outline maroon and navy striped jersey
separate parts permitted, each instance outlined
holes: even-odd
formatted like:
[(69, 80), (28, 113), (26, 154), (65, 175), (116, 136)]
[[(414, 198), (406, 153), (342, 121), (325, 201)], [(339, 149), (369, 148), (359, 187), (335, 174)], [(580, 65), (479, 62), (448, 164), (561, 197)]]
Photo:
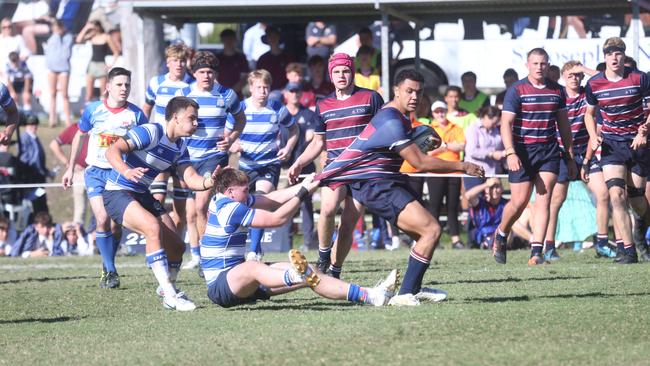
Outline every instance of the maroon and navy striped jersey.
[[(572, 141), (573, 143), (572, 148), (574, 155), (584, 155), (585, 152), (588, 145), (589, 137), (584, 120), (587, 107), (585, 88), (581, 86), (579, 92), (575, 97), (570, 97), (565, 89), (566, 101), (566, 105), (569, 125), (570, 125)], [(558, 128), (557, 135), (557, 139), (560, 146), (563, 146)]]
[(632, 140), (637, 133), (639, 126), (645, 122), (644, 104), (645, 100), (650, 94), (650, 79), (645, 73), (625, 67), (623, 78), (617, 81), (608, 80), (603, 71), (588, 80), (586, 88), (586, 99), (589, 106), (598, 106), (602, 120), (601, 132), (603, 137), (616, 141), (625, 141)]
[(398, 178), (402, 176), (399, 171), (404, 159), (399, 155), (399, 151), (411, 144), (411, 121), (395, 108), (387, 107), (379, 111), (356, 139), (340, 155), (324, 168), (322, 173), (314, 179), (320, 180), (333, 189), (341, 185), (350, 184), (355, 182), (376, 179), (387, 179)]
[(526, 78), (525, 78), (514, 83), (506, 92), (503, 107), (503, 112), (515, 114), (515, 120), (512, 127), (513, 142), (519, 144), (527, 144), (546, 143), (556, 140), (557, 112), (566, 108), (564, 91), (560, 85), (546, 78), (544, 87), (536, 87)]
[(325, 134), (325, 141), (326, 145), (328, 162), (334, 159), (346, 149), (363, 130), (376, 113), (377, 113), (384, 103), (383, 99), (377, 92), (362, 88), (355, 87), (351, 96), (344, 100), (338, 100), (334, 92), (317, 103), (316, 112), (319, 118), (319, 122), (316, 127), (315, 134)]

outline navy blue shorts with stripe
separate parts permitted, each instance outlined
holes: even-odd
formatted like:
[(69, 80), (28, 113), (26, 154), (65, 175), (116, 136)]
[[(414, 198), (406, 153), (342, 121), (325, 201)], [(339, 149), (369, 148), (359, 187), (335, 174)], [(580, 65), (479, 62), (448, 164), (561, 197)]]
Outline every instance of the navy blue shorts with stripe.
[(361, 203), (371, 212), (383, 218), (392, 224), (397, 225), (397, 219), (402, 210), (411, 202), (417, 200), (418, 195), (414, 192), (408, 183), (407, 176), (404, 175), (399, 178), (393, 179), (379, 179), (353, 183), (347, 186), (351, 192), (353, 198)]
[(543, 143), (524, 145), (519, 144), (515, 145), (515, 151), (521, 162), (521, 168), (517, 171), (509, 171), (509, 183), (532, 182), (537, 175), (541, 172), (549, 172), (559, 174), (561, 155), (561, 150), (556, 142), (550, 143)]
[(252, 296), (245, 298), (239, 298), (232, 292), (228, 284), (227, 277), (228, 272), (235, 267), (232, 267), (219, 273), (216, 280), (209, 285), (207, 294), (209, 299), (214, 303), (222, 307), (226, 308), (248, 303), (252, 303), (258, 300), (267, 300), (271, 297), (262, 288), (258, 288)]
[(239, 168), (248, 175), (249, 179), (249, 188), (250, 192), (255, 192), (255, 188), (256, 182), (261, 181), (268, 181), (272, 183), (276, 187), (278, 186), (281, 169), (281, 166), (278, 164), (273, 164), (271, 165), (258, 167), (254, 169), (249, 169)]
[(630, 171), (642, 177), (646, 177), (650, 172), (650, 149), (646, 147), (642, 149), (634, 150), (631, 147), (631, 141), (616, 141), (608, 139), (603, 139), (601, 146), (601, 166), (603, 167), (607, 165), (623, 165)]
[(121, 225), (123, 221), (123, 216), (128, 206), (131, 202), (137, 202), (146, 210), (156, 217), (159, 217), (166, 213), (166, 211), (159, 201), (156, 200), (150, 192), (141, 193), (125, 190), (105, 190), (103, 193), (103, 198), (106, 210), (108, 214), (116, 223)]

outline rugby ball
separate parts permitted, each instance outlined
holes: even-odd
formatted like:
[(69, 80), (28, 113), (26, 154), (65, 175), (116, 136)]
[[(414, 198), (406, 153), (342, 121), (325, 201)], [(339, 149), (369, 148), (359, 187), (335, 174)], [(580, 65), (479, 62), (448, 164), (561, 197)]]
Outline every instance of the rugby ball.
[(424, 154), (441, 146), (442, 142), (440, 137), (432, 127), (425, 125), (421, 125), (414, 128), (411, 133), (411, 139), (419, 148)]

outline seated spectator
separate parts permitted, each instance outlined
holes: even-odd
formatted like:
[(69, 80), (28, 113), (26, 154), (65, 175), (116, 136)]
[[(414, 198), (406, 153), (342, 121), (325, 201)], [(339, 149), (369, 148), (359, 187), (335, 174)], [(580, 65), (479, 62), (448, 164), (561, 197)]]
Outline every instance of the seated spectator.
[(219, 84), (232, 89), (237, 93), (240, 98), (242, 97), (242, 90), (246, 83), (246, 79), (249, 71), (248, 62), (245, 55), (237, 49), (237, 39), (235, 31), (231, 29), (225, 29), (220, 34), (221, 41), (223, 46), (223, 51), (216, 55), (219, 62), (218, 67), (217, 79)]
[(361, 46), (356, 55), (356, 61), (359, 65), (355, 72), (354, 81), (356, 86), (376, 91), (381, 93), (381, 83), (380, 74), (378, 70), (372, 66), (373, 49), (368, 46)]
[(307, 57), (311, 57), (317, 55), (324, 58), (329, 57), (337, 43), (337, 33), (336, 26), (332, 24), (327, 24), (321, 21), (311, 22), (306, 26), (305, 38), (307, 45)]
[[(505, 151), (499, 130), (500, 110), (496, 107), (491, 106), (480, 109), (479, 113), (479, 119), (470, 125), (465, 132), (466, 141), (465, 150), (465, 161), (472, 162), (483, 167), (485, 171), (486, 176), (492, 176), (496, 174), (500, 174), (504, 173), (503, 164), (505, 156)], [(468, 177), (463, 179), (465, 189), (467, 190), (486, 181), (482, 178)]]
[(49, 213), (45, 212), (38, 212), (34, 218), (34, 223), (26, 228), (14, 244), (11, 251), (11, 256), (24, 258), (33, 257), (62, 256), (66, 254), (65, 248), (62, 245), (64, 238), (64, 234), (61, 225), (54, 224)]
[[(36, 116), (30, 115), (26, 119), (24, 132), (20, 134), (19, 152), (18, 157), (23, 166), (27, 171), (23, 173), (24, 179), (24, 183), (45, 183), (48, 176), (49, 178), (50, 173), (46, 165), (46, 155), (43, 147), (37, 134), (39, 121)], [(32, 190), (32, 203), (35, 213), (40, 211), (49, 212), (46, 194), (38, 195), (39, 188)]]
[[(426, 179), (430, 197), (429, 204), (429, 209), (433, 217), (438, 221), (443, 203), (444, 197), (447, 210), (447, 220), (449, 235), (451, 236), (452, 246), (455, 249), (462, 249), (465, 247), (460, 238), (459, 223), (461, 179), (457, 177), (451, 177), (441, 176)], [(428, 154), (443, 160), (459, 162), (461, 159), (461, 154), (465, 147), (465, 139), (463, 131), (460, 127), (451, 122), (446, 118), (447, 112), (447, 107), (445, 103), (441, 101), (435, 101), (431, 107), (433, 116), (432, 126), (441, 138), (444, 143), (442, 146), (430, 152)]]
[(62, 225), (64, 233), (64, 238), (61, 246), (68, 255), (73, 255), (86, 256), (93, 255), (93, 248), (87, 239), (87, 235), (81, 224), (74, 222), (67, 222)]
[(444, 96), (444, 100), (447, 105), (448, 111), (446, 117), (449, 121), (459, 126), (464, 130), (473, 122), (477, 119), (476, 113), (470, 113), (466, 110), (460, 107), (460, 101), (462, 94), (461, 89), (457, 86), (452, 86), (447, 87)]
[(12, 226), (9, 220), (5, 217), (0, 215), (0, 256), (10, 255), (13, 243), (16, 241), (17, 235), (16, 230)]
[(6, 85), (12, 98), (17, 102), (18, 100), (18, 94), (21, 94), (22, 100), (22, 109), (25, 113), (29, 113), (31, 110), (31, 97), (32, 93), (33, 77), (25, 61), (21, 60), (17, 52), (11, 52), (9, 55), (9, 60), (6, 65), (5, 69), (6, 81)]
[(83, 0), (69, 0), (65, 1), (59, 0), (53, 0), (49, 2), (49, 14), (34, 20), (27, 21), (22, 24), (22, 35), (28, 49), (34, 54), (37, 52), (37, 41), (35, 37), (49, 35), (52, 31), (52, 26), (55, 20), (61, 21), (66, 29), (73, 31), (78, 30), (77, 26), (79, 22), (85, 22), (85, 19), (81, 19), (77, 16), (79, 12)]
[(519, 80), (517, 72), (514, 69), (510, 68), (504, 72), (503, 77), (504, 82), (505, 86), (505, 90), (497, 94), (495, 104), (499, 109), (502, 109), (503, 104), (506, 92), (509, 87), (515, 82)]
[(461, 76), (461, 80), (463, 87), (463, 92), (462, 97), (459, 102), (459, 107), (471, 113), (476, 113), (479, 109), (490, 105), (490, 99), (488, 95), (478, 90), (476, 86), (477, 78), (475, 72), (468, 71)]
[[(468, 234), (468, 238), (471, 247), (479, 247), (483, 249), (491, 248), (495, 232), (501, 221), (503, 210), (508, 201), (502, 196), (503, 192), (503, 188), (498, 178), (490, 178), (485, 182), (475, 186), (465, 192), (465, 197), (468, 201), (469, 205), (469, 217), (472, 228)], [(523, 214), (514, 226), (512, 230), (515, 235), (511, 235), (509, 239), (509, 247), (523, 247), (528, 239), (533, 235), (528, 226), (529, 214)]]
[[(334, 92), (334, 88), (331, 82), (327, 78), (325, 73), (326, 65), (325, 59), (319, 56), (313, 56), (308, 60), (309, 78), (309, 83), (306, 84), (305, 89), (311, 91), (315, 94), (316, 102), (321, 99)], [(310, 107), (310, 109), (314, 109)]]
[(67, 31), (63, 23), (57, 20), (52, 24), (52, 34), (48, 39), (44, 48), (45, 59), (48, 72), (48, 81), (50, 101), (49, 102), (49, 116), (48, 123), (49, 127), (53, 127), (57, 125), (58, 121), (57, 104), (57, 94), (61, 93), (63, 111), (66, 127), (72, 123), (68, 90), (70, 71), (70, 61), (74, 39), (71, 33)]
[(285, 69), (288, 64), (294, 61), (294, 57), (286, 52), (280, 47), (281, 39), (281, 31), (279, 28), (269, 26), (266, 30), (266, 34), (262, 37), (262, 41), (270, 46), (270, 50), (261, 56), (258, 60), (256, 65), (256, 69), (263, 69), (269, 72), (272, 77), (271, 91), (276, 91), (277, 96), (276, 100), (281, 99), (281, 91), (287, 83), (286, 73)]
[[(14, 35), (14, 26), (10, 18), (3, 18), (0, 22), (1, 31), (0, 34), (0, 65), (4, 66), (9, 60), (9, 54), (14, 51), (18, 54), (21, 61), (25, 61), (31, 54), (26, 46), (22, 36), (18, 35)], [(6, 79), (6, 75), (3, 75), (5, 69), (0, 69), (0, 76)]]

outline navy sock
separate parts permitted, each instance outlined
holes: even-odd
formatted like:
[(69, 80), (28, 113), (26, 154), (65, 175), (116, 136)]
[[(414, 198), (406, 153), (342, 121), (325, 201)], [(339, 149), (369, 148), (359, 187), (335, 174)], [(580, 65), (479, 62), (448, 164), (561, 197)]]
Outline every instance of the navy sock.
[(550, 240), (546, 240), (545, 243), (545, 247), (544, 251), (547, 252), (548, 252), (553, 249), (555, 249), (555, 242)]
[(400, 295), (409, 293), (414, 294), (418, 293), (420, 291), (423, 277), (430, 264), (430, 259), (418, 254), (413, 250), (411, 250), (408, 263), (407, 269), (403, 279), (402, 285), (399, 292)]
[(624, 244), (624, 253), (627, 255), (636, 255), (636, 251), (635, 244), (633, 243), (631, 244)]
[(104, 232), (96, 231), (96, 243), (101, 255), (103, 264), (107, 272), (116, 272), (115, 262), (114, 264), (115, 253), (113, 250), (113, 236), (111, 232)]
[(251, 243), (250, 247), (250, 251), (258, 254), (262, 253), (261, 242), (262, 237), (264, 232), (264, 229), (255, 228), (251, 228), (249, 231), (250, 239)]
[(319, 247), (319, 258), (321, 262), (325, 262), (329, 263), (331, 260), (331, 246), (327, 248), (325, 248)]
[(342, 271), (342, 266), (336, 266), (332, 264), (329, 266), (329, 270), (330, 272), (332, 277), (339, 279)]
[(531, 257), (536, 256), (542, 256), (542, 251), (543, 247), (542, 243), (538, 242), (531, 242)]
[(625, 251), (624, 243), (623, 240), (619, 239), (616, 239), (617, 252), (622, 253), (626, 252)]
[(608, 243), (608, 235), (606, 234), (597, 234), (596, 237), (596, 245), (601, 248), (604, 248)]

